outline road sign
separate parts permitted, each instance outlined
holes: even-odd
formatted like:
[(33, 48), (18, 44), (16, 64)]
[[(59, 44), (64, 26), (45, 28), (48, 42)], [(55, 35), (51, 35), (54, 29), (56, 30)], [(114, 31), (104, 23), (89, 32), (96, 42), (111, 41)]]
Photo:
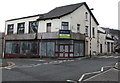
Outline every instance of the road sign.
[(91, 36), (90, 38), (89, 36), (89, 40), (92, 40)]

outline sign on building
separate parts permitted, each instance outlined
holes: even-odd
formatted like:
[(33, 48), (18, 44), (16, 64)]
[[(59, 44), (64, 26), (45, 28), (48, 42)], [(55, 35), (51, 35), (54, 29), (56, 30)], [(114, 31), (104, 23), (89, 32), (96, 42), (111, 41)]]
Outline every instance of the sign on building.
[(70, 32), (72, 31), (68, 30), (59, 30), (59, 38), (71, 38)]

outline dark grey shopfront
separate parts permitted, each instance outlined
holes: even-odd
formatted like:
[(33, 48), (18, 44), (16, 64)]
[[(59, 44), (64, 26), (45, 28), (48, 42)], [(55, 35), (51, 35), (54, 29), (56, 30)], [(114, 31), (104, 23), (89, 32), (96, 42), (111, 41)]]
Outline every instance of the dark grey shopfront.
[(84, 56), (85, 54), (85, 36), (79, 33), (74, 33), (67, 30), (68, 31), (63, 30), (65, 31), (60, 31), (63, 33), (56, 32), (50, 33), (52, 32), (48, 33), (44, 33), (32, 34), (24, 34), (18, 35), (20, 34), (16, 35), (18, 34), (12, 35), (7, 35), (5, 38), (5, 42), (4, 49), (5, 47), (4, 56), (5, 58), (10, 57), (36, 57), (45, 58), (43, 57), (50, 58), (62, 58), (77, 57)]
[(63, 39), (61, 40), (41, 40), (31, 41), (33, 40), (29, 41), (31, 40), (27, 41), (6, 41), (5, 50), (5, 57), (45, 57), (49, 58), (51, 57), (56, 58), (60, 57), (58, 58), (71, 57), (77, 57), (84, 56), (84, 41), (73, 40)]
[(39, 53), (40, 51), (40, 56), (45, 57), (61, 57), (59, 58), (66, 57), (75, 57), (84, 56), (84, 42), (83, 41), (69, 40), (48, 40), (40, 42), (40, 49)]

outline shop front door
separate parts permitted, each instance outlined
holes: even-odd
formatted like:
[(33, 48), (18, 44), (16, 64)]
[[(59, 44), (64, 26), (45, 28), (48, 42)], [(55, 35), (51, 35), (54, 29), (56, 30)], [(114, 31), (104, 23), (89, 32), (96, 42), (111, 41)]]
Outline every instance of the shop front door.
[(59, 50), (60, 48), (59, 53), (59, 57), (69, 57), (69, 47), (71, 46), (67, 45), (59, 45)]

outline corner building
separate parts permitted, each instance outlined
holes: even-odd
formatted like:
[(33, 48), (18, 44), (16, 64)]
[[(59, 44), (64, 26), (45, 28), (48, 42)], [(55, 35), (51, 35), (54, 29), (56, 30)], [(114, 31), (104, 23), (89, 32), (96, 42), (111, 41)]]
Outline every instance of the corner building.
[[(90, 33), (92, 38), (91, 43), (92, 44), (91, 51), (93, 53), (97, 52), (97, 27), (99, 24), (94, 16), (88, 6), (85, 2), (83, 2), (81, 3), (73, 4), (65, 6), (59, 7), (57, 7), (49, 12), (45, 14), (41, 14), (30, 16), (19, 18), (8, 20), (6, 22), (5, 39), (5, 43), (4, 47), (5, 49), (4, 56), (5, 58), (14, 57), (36, 57), (61, 58), (70, 58), (75, 57), (88, 56), (90, 52), (90, 42)], [(91, 29), (90, 27), (91, 25)]]

